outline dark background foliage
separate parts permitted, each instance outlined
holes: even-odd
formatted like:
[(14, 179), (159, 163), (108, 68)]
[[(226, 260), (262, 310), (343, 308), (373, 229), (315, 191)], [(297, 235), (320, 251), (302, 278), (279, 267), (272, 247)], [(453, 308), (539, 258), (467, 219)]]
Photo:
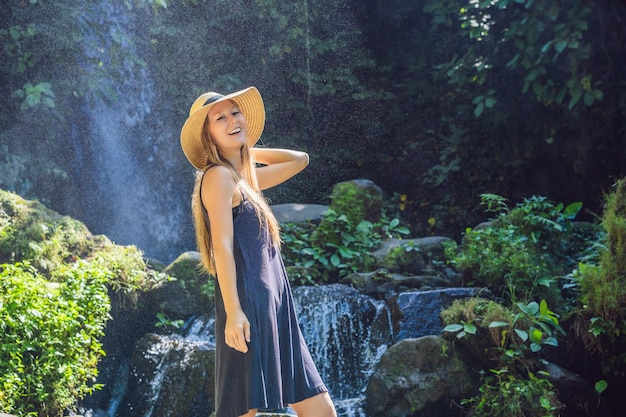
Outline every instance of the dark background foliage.
[(415, 235), (444, 234), (458, 239), (465, 228), (485, 219), (478, 205), (480, 193), (495, 193), (514, 200), (537, 194), (561, 202), (583, 201), (588, 218), (600, 211), (603, 195), (625, 171), (626, 112), (625, 65), (626, 12), (622, 2), (611, 0), (501, 0), (497, 1), (321, 0), (210, 0), (160, 1), (11, 0), (0, 9), (0, 38), (2, 45), (0, 127), (0, 187), (46, 202), (51, 208), (84, 221), (94, 233), (105, 233), (121, 244), (135, 243), (150, 256), (170, 260), (183, 250), (194, 249), (188, 204), (194, 172), (180, 151), (178, 135), (193, 99), (206, 90), (229, 92), (255, 84), (264, 96), (268, 117), (264, 145), (305, 149), (311, 156), (311, 167), (296, 179), (267, 194), (273, 202), (327, 203), (333, 184), (354, 178), (369, 178), (382, 187)]

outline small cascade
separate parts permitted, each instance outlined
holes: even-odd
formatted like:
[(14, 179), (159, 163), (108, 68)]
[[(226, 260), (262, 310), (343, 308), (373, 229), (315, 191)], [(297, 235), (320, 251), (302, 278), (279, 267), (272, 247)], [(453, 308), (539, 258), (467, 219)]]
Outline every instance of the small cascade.
[(338, 414), (344, 417), (360, 417), (359, 407), (370, 375), (374, 367), (393, 340), (393, 330), (390, 314), (384, 302), (375, 300), (350, 287), (337, 284), (319, 287), (298, 287), (294, 292), (302, 332), (320, 372), (329, 389), (338, 409)]
[[(118, 410), (117, 417), (147, 417), (184, 415), (195, 416), (203, 415), (203, 410), (211, 409), (213, 399), (211, 395), (214, 378), (214, 344), (204, 336), (206, 326), (212, 327), (209, 319), (203, 318), (191, 327), (188, 336), (148, 334), (139, 341), (133, 355), (128, 390)], [(195, 411), (189, 415), (189, 410)]]

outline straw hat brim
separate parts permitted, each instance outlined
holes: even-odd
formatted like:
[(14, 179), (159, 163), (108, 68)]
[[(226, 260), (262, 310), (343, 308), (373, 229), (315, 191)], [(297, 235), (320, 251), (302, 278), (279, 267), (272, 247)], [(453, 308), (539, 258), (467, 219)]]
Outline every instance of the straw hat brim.
[[(209, 104), (203, 105), (211, 96), (215, 96), (215, 93), (206, 93), (197, 98), (191, 108), (190, 115), (183, 125), (181, 132), (181, 146), (185, 155), (192, 165), (199, 170), (204, 169), (208, 162), (208, 152), (202, 137), (202, 131), (209, 111), (216, 104), (224, 101), (231, 100), (236, 104), (246, 120), (248, 132), (247, 142), (249, 147), (253, 147), (259, 140), (263, 131), (265, 122), (265, 112), (263, 100), (258, 90), (254, 87), (251, 87), (223, 96)], [(201, 107), (197, 108), (199, 102)]]

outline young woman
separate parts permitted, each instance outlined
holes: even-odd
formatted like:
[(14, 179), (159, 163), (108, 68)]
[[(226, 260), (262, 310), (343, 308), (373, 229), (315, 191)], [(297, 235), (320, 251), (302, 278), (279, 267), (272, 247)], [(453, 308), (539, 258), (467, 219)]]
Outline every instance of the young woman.
[(279, 225), (260, 191), (285, 182), (308, 166), (308, 155), (304, 152), (282, 149), (254, 148), (264, 128), (265, 116), (263, 101), (257, 89), (251, 87), (225, 96), (215, 93), (205, 93), (195, 100), (181, 132), (181, 144), (186, 157), (198, 171), (192, 198), (192, 205), (197, 242), (204, 268), (217, 278), (215, 287), (216, 323), (216, 417), (254, 416), (258, 410), (283, 408), (288, 405), (301, 417), (336, 417), (335, 409), (299, 329), (290, 287), (280, 253)]

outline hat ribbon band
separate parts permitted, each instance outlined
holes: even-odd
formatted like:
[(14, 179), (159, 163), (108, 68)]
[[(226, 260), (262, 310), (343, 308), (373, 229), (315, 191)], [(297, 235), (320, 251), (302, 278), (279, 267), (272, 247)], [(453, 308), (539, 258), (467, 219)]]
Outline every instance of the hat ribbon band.
[(208, 99), (203, 105), (203, 107), (214, 102), (215, 102), (224, 97), (223, 95), (217, 94)]

